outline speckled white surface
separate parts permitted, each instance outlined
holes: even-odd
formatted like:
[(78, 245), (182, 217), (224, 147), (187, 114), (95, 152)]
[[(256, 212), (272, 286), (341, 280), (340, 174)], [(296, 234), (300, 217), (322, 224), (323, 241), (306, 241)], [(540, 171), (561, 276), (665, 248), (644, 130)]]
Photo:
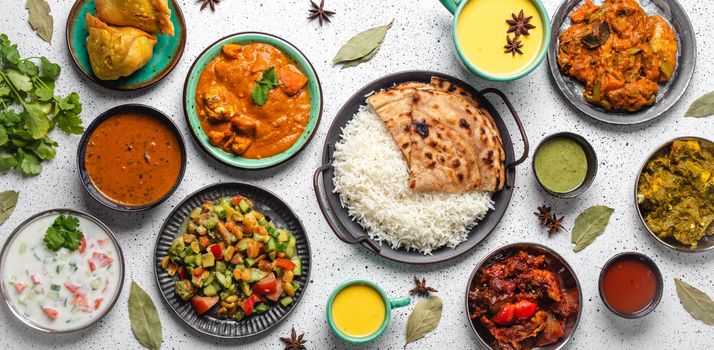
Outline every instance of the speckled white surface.
[[(85, 126), (107, 108), (131, 102), (149, 104), (169, 114), (182, 128), (188, 151), (188, 164), (183, 183), (169, 200), (154, 210), (137, 214), (121, 214), (101, 207), (83, 192), (74, 162), (79, 137), (53, 133), (60, 145), (56, 160), (45, 164), (41, 176), (26, 179), (14, 174), (0, 175), (0, 190), (15, 189), (21, 192), (17, 210), (0, 229), (0, 241), (5, 241), (14, 227), (33, 214), (50, 208), (67, 207), (88, 211), (103, 220), (117, 235), (126, 257), (126, 280), (121, 298), (110, 314), (93, 329), (76, 335), (54, 336), (35, 333), (15, 320), (4, 307), (0, 313), (0, 348), (125, 349), (140, 348), (130, 329), (126, 307), (131, 279), (142, 285), (157, 303), (164, 329), (164, 348), (185, 349), (219, 348), (282, 349), (278, 336), (288, 335), (292, 325), (306, 334), (309, 349), (337, 349), (350, 348), (329, 333), (324, 318), (326, 296), (338, 282), (351, 278), (368, 278), (380, 283), (391, 296), (404, 295), (412, 287), (411, 276), (424, 276), (444, 300), (444, 315), (437, 330), (412, 345), (408, 349), (477, 349), (477, 341), (469, 329), (464, 308), (465, 283), (474, 266), (487, 252), (511, 242), (530, 241), (545, 243), (563, 255), (575, 268), (584, 291), (583, 316), (569, 348), (650, 349), (705, 349), (714, 346), (713, 329), (691, 318), (678, 303), (672, 278), (679, 277), (714, 296), (713, 255), (676, 253), (655, 242), (639, 224), (633, 201), (633, 184), (643, 158), (662, 142), (683, 134), (714, 138), (714, 119), (683, 119), (686, 108), (696, 97), (714, 89), (714, 36), (711, 31), (714, 1), (682, 1), (694, 25), (699, 49), (698, 64), (691, 85), (680, 103), (662, 118), (653, 123), (629, 127), (610, 126), (592, 121), (568, 108), (549, 80), (545, 63), (523, 80), (507, 84), (486, 82), (468, 75), (455, 61), (451, 39), (451, 15), (435, 0), (326, 0), (328, 9), (338, 11), (331, 24), (321, 27), (306, 20), (309, 0), (223, 0), (215, 13), (200, 11), (194, 0), (179, 0), (188, 26), (187, 48), (177, 68), (157, 86), (140, 92), (122, 93), (107, 90), (82, 77), (71, 63), (64, 38), (65, 22), (73, 0), (49, 0), (55, 20), (54, 43), (50, 46), (34, 34), (27, 23), (24, 1), (3, 0), (0, 12), (0, 32), (8, 34), (24, 56), (44, 55), (63, 66), (57, 89), (63, 94), (76, 90), (81, 96)], [(466, 256), (451, 262), (424, 268), (388, 262), (360, 248), (345, 245), (333, 235), (320, 213), (308, 179), (318, 164), (325, 134), (337, 110), (358, 88), (383, 75), (409, 69), (429, 69), (455, 75), (480, 88), (493, 86), (504, 90), (520, 112), (532, 145), (555, 131), (573, 131), (586, 137), (598, 152), (600, 168), (593, 186), (576, 200), (555, 200), (537, 187), (529, 162), (518, 168), (515, 192), (506, 216), (489, 238)], [(312, 279), (306, 295), (292, 315), (262, 338), (249, 342), (216, 340), (191, 331), (175, 318), (160, 298), (153, 274), (152, 255), (157, 231), (172, 207), (197, 188), (219, 181), (244, 181), (267, 187), (289, 202), (309, 231), (313, 254)], [(225, 35), (243, 31), (265, 31), (282, 37), (298, 46), (314, 64), (322, 82), (325, 103), (322, 122), (314, 139), (299, 157), (278, 168), (267, 172), (242, 172), (222, 165), (207, 157), (190, 137), (183, 118), (181, 95), (184, 79), (193, 60), (206, 46)], [(602, 264), (615, 253), (632, 250), (645, 253), (658, 263), (666, 282), (662, 301), (654, 313), (640, 320), (623, 320), (608, 312), (597, 294), (597, 278)], [(548, 239), (531, 212), (544, 202), (565, 215), (569, 227), (580, 210), (599, 203), (616, 209), (607, 232), (583, 252), (574, 253), (567, 232)], [(378, 55), (369, 63), (345, 71), (331, 65), (331, 59), (342, 43), (361, 30), (389, 22), (393, 18), (397, 19)], [(396, 309), (388, 332), (365, 348), (402, 349), (405, 337), (405, 325), (410, 308)], [(548, 12), (554, 13), (560, 1), (547, 0)], [(515, 138), (514, 124), (506, 118)]]

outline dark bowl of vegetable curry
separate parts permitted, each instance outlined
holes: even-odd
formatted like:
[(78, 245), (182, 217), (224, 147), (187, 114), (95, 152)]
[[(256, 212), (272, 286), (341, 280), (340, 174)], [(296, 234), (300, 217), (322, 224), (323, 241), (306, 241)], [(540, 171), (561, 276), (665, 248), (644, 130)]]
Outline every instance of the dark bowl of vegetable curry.
[(128, 104), (111, 108), (95, 119), (85, 132), (79, 144), (77, 159), (81, 181), (88, 193), (102, 205), (120, 211), (140, 211), (155, 207), (171, 196), (182, 180), (186, 164), (185, 145), (177, 126), (168, 116), (151, 107), (138, 104)]
[(647, 159), (641, 169), (635, 185), (635, 202), (640, 219), (647, 230), (657, 241), (672, 249), (685, 252), (702, 252), (714, 248), (714, 142), (698, 137), (681, 137), (669, 141), (657, 148)]
[(229, 165), (246, 169), (261, 169), (279, 164), (293, 157), (305, 147), (311, 138), (319, 120), (322, 107), (319, 82), (312, 66), (305, 56), (296, 48), (282, 39), (264, 33), (242, 33), (224, 38), (213, 44), (200, 55), (189, 73), (184, 92), (184, 98), (186, 117), (194, 137), (207, 153), (218, 160)]

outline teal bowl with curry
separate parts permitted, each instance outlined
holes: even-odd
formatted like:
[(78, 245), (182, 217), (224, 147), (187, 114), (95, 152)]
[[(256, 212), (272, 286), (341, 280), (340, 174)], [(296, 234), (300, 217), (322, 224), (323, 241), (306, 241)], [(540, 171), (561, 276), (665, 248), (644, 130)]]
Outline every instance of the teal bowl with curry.
[(231, 167), (247, 170), (256, 170), (270, 168), (289, 161), (306, 147), (316, 132), (322, 113), (322, 91), (317, 73), (307, 57), (296, 47), (282, 38), (269, 34), (257, 32), (244, 32), (225, 37), (212, 44), (199, 55), (189, 72), (184, 85), (183, 100), (186, 121), (197, 144), (212, 158)]
[(92, 69), (88, 50), (87, 39), (89, 32), (85, 17), (88, 14), (97, 15), (96, 0), (77, 0), (71, 10), (66, 23), (66, 40), (70, 55), (77, 68), (88, 78), (101, 86), (115, 90), (128, 91), (142, 89), (156, 84), (170, 73), (178, 63), (184, 51), (186, 40), (186, 26), (183, 15), (178, 3), (174, 0), (168, 0), (167, 4), (170, 11), (170, 20), (173, 27), (174, 35), (156, 34), (156, 43), (153, 48), (153, 53), (144, 66), (129, 75), (113, 80), (104, 80), (99, 78)]

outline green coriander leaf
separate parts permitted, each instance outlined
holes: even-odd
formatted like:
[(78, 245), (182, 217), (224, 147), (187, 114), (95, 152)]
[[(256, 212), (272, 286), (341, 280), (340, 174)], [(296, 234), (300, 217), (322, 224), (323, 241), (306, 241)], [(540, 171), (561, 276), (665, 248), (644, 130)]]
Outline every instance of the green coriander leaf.
[(252, 97), (255, 104), (262, 106), (267, 102), (268, 96), (269, 91), (264, 84), (257, 84), (252, 91)]
[(49, 88), (44, 86), (40, 86), (35, 90), (35, 94), (37, 98), (41, 101), (48, 101), (52, 100), (54, 96), (54, 92), (53, 90)]
[(279, 86), (279, 81), (276, 75), (276, 71), (274, 66), (271, 66), (263, 72), (261, 80), (258, 81), (258, 83), (269, 85), (271, 85), (271, 88)]
[(25, 105), (26, 117), (27, 115), (26, 122), (28, 130), (34, 139), (40, 139), (47, 135), (51, 127), (50, 120), (47, 116), (51, 110), (51, 104), (47, 103), (42, 104), (38, 103), (31, 103)]
[(6, 130), (4, 126), (0, 125), (0, 146), (2, 146), (6, 144), (9, 140), (9, 138)]
[(53, 81), (57, 79), (61, 71), (60, 65), (50, 62), (46, 57), (40, 57), (41, 69), (41, 73), (40, 78)]
[(263, 106), (267, 101), (269, 94), (270, 90), (280, 85), (280, 83), (276, 75), (275, 67), (271, 66), (263, 72), (260, 80), (258, 80), (256, 85), (252, 91), (252, 97), (254, 102), (258, 105)]
[(9, 41), (6, 41), (6, 44), (4, 41), (2, 47), (0, 47), (0, 55), (2, 55), (3, 60), (13, 66), (17, 65), (20, 60), (19, 50), (18, 52), (16, 45), (10, 45)]
[(84, 129), (82, 125), (82, 121), (79, 115), (75, 114), (65, 111), (60, 111), (55, 119), (57, 123), (59, 128), (66, 133), (79, 135), (83, 133)]
[(18, 66), (17, 66), (19, 71), (24, 74), (31, 77), (37, 76), (39, 73), (39, 67), (35, 65), (32, 61), (28, 60), (23, 60), (19, 62)]
[(22, 154), (22, 158), (19, 165), (23, 175), (28, 176), (36, 176), (41, 172), (42, 168), (40, 161), (34, 154), (26, 153), (20, 150), (21, 154)]
[(6, 172), (14, 168), (18, 165), (18, 161), (16, 159), (13, 155), (2, 150), (0, 150), (0, 172)]
[(32, 90), (33, 86), (32, 82), (30, 77), (24, 74), (23, 74), (16, 70), (11, 69), (6, 71), (6, 76), (10, 81), (17, 89), (21, 91), (28, 92)]
[(55, 148), (58, 144), (52, 140), (47, 137), (38, 142), (38, 146), (34, 149), (34, 153), (43, 160), (47, 160), (52, 159), (56, 156), (56, 150)]
[(10, 96), (11, 92), (11, 91), (10, 87), (5, 84), (4, 81), (2, 82), (0, 82), (0, 96)]
[(7, 111), (0, 112), (0, 123), (4, 124), (6, 126), (12, 126), (18, 123), (22, 120), (21, 116), (19, 114), (12, 110), (5, 110)]
[(80, 245), (84, 234), (79, 229), (79, 220), (75, 217), (62, 214), (56, 218), (52, 225), (47, 230), (44, 240), (49, 250), (56, 251), (63, 247), (73, 251), (77, 249)]

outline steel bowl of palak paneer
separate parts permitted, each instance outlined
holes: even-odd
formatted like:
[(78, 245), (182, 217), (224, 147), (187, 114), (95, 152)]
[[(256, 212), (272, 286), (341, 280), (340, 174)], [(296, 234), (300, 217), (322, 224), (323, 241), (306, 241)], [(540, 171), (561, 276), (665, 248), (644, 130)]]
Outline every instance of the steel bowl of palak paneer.
[(672, 249), (687, 252), (702, 252), (714, 248), (714, 143), (706, 139), (695, 137), (680, 137), (665, 143), (652, 153), (642, 167), (635, 188), (635, 195), (638, 213), (646, 229), (661, 243)]

